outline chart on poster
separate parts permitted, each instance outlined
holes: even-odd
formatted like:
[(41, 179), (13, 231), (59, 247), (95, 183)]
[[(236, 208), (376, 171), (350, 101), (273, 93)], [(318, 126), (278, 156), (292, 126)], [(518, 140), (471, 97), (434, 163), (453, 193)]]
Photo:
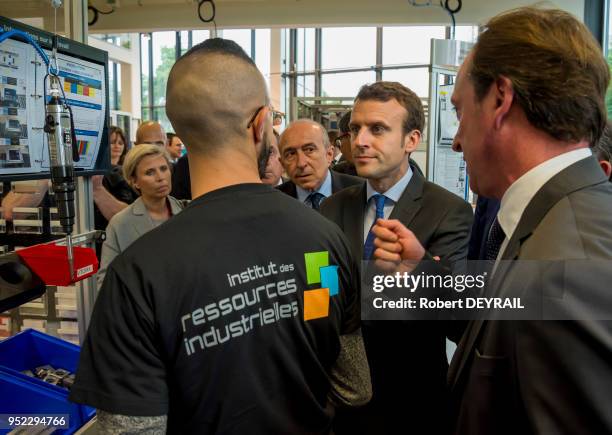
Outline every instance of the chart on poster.
[[(21, 36), (0, 41), (0, 176), (18, 177), (29, 174), (42, 176), (49, 171), (49, 157), (47, 135), (44, 131), (46, 103), (50, 98), (48, 94), (49, 81), (47, 77), (48, 69), (39, 52)], [(70, 106), (73, 118), (76, 140), (73, 146), (78, 150), (79, 159), (73, 163), (76, 170), (93, 171), (107, 168), (104, 158), (108, 146), (107, 141), (108, 106), (107, 73), (108, 56), (106, 52), (63, 38), (58, 39), (57, 68), (65, 102)], [(52, 36), (46, 32), (0, 17), (0, 33), (14, 29), (27, 33), (30, 38), (37, 43), (49, 58), (53, 58), (50, 48)]]
[[(75, 163), (75, 167), (88, 168), (94, 164), (100, 147), (101, 134), (104, 124), (106, 111), (104, 71), (104, 66), (77, 59), (72, 59), (60, 54), (58, 58), (59, 75), (66, 98), (67, 103), (71, 106), (74, 117), (76, 140), (76, 146), (79, 151), (80, 160)], [(41, 158), (43, 169), (49, 169), (47, 143), (45, 137)]]

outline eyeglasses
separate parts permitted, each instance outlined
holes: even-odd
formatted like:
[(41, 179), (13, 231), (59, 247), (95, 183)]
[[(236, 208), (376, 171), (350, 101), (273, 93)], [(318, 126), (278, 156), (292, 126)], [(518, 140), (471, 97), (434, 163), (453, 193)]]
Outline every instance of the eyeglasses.
[[(247, 125), (247, 129), (251, 128), (251, 127), (254, 122), (260, 111), (266, 107), (270, 108), (270, 113), (272, 114), (273, 124), (274, 125), (280, 125), (278, 124), (282, 123), (282, 119), (285, 115), (283, 113), (275, 110), (269, 105), (263, 105), (258, 108), (250, 119), (248, 124)], [(281, 122), (277, 124), (275, 122), (279, 117)]]
[(286, 115), (282, 112), (275, 110), (272, 111), (273, 115), (273, 125), (276, 126), (281, 125), (285, 116)]
[(256, 118), (261, 110), (268, 106), (263, 105), (265, 106), (261, 106), (258, 108), (250, 119), (247, 125), (247, 130), (250, 129)]

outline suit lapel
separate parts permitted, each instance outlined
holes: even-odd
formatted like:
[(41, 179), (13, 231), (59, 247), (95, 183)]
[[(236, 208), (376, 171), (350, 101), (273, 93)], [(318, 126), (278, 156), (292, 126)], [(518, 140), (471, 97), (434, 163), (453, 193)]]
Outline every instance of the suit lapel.
[[(521, 245), (526, 241), (545, 216), (558, 201), (572, 192), (607, 181), (597, 161), (593, 156), (576, 162), (553, 177), (537, 192), (527, 206), (502, 256), (501, 261), (518, 259)], [(473, 320), (463, 336), (449, 369), (449, 379), (451, 386), (455, 387), (476, 343), (485, 320)], [(511, 268), (508, 264), (499, 266), (491, 282), (489, 296), (493, 296), (500, 287)]]
[(366, 186), (364, 182), (360, 189), (356, 189), (349, 201), (346, 202), (347, 205), (343, 212), (343, 224), (345, 233), (353, 245), (353, 252), (358, 253), (357, 261), (360, 261), (363, 257), (363, 232), (365, 208), (366, 196)]
[[(151, 226), (150, 222), (150, 218), (147, 212), (142, 198), (139, 198), (133, 203), (132, 208), (133, 224), (132, 226), (135, 233), (138, 237), (142, 236), (145, 232), (149, 231)], [(149, 224), (145, 226), (150, 228), (144, 228), (145, 224)]]
[(388, 219), (397, 219), (408, 228), (421, 207), (421, 201), (425, 180), (418, 172), (413, 171), (413, 174), (409, 182), (404, 191), (395, 205)]
[(297, 199), (297, 189), (295, 184), (291, 181), (289, 181), (287, 185), (287, 193), (291, 196)]
[(333, 172), (335, 171), (330, 170), (329, 172), (331, 176), (331, 186), (332, 194), (337, 192), (340, 190), (342, 190), (343, 186), (341, 186), (341, 180), (338, 173)]

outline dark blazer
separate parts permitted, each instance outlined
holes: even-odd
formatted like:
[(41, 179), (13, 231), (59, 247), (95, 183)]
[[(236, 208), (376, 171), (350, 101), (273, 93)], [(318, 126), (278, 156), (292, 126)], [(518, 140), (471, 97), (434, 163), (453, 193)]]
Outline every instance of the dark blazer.
[[(446, 344), (447, 326), (445, 322), (425, 321), (400, 322), (396, 321), (381, 321), (363, 325), (362, 329), (372, 376), (373, 390), (373, 400), (365, 408), (355, 411), (340, 411), (334, 431), (339, 435), (351, 433), (368, 434), (393, 434), (397, 433), (434, 434), (444, 433), (447, 422), (448, 397), (446, 383), (447, 369)], [(462, 199), (439, 186), (425, 180), (416, 170), (411, 180), (391, 213), (390, 218), (399, 220), (412, 231), (430, 254), (451, 262), (465, 261), (472, 214), (471, 206)], [(321, 213), (338, 224), (345, 233), (356, 258), (363, 258), (363, 225), (366, 202), (366, 184), (348, 188), (332, 196), (322, 204)]]
[(331, 169), (336, 172), (353, 176), (358, 176), (356, 169), (354, 164), (346, 160), (342, 160), (333, 166), (332, 167)]
[[(332, 193), (336, 193), (345, 188), (355, 185), (364, 184), (364, 179), (357, 177), (339, 173), (338, 172), (330, 171), (332, 179)], [(297, 199), (297, 189), (295, 183), (290, 180), (276, 187), (281, 191)]]
[[(537, 320), (507, 321), (479, 320), (471, 321), (454, 356), (449, 372), (455, 433), (464, 435), (547, 434), (612, 434), (612, 413), (608, 410), (612, 399), (612, 322), (595, 320), (600, 318), (610, 319), (610, 260), (612, 256), (612, 187), (593, 156), (573, 164), (555, 176), (540, 189), (527, 207), (503, 254), (502, 260), (591, 260), (581, 263), (583, 268), (589, 268), (589, 273), (579, 269), (571, 273), (577, 262), (552, 263), (528, 261), (536, 269), (525, 272), (525, 263), (500, 264), (486, 291), (487, 296), (522, 296), (525, 301), (539, 301), (547, 304), (546, 313), (551, 313), (550, 308), (563, 303), (565, 317), (575, 321)], [(590, 300), (607, 301), (607, 317), (597, 317), (588, 312), (588, 304), (571, 303), (589, 294)]]
[(173, 167), (171, 196), (177, 199), (183, 199), (188, 200), (192, 199), (190, 179), (190, 172), (188, 162), (188, 155), (186, 154), (179, 158)]

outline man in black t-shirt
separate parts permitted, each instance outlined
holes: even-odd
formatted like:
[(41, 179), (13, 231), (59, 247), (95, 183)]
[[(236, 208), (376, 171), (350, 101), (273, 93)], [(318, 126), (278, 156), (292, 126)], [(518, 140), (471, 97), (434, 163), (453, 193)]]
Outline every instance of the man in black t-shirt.
[(192, 189), (195, 199), (182, 213), (140, 238), (110, 265), (93, 313), (70, 399), (97, 407), (101, 430), (212, 434), (329, 434), (334, 406), (365, 404), (371, 395), (369, 373), (359, 329), (359, 275), (345, 238), (335, 225), (259, 180), (266, 164), (272, 125), (265, 81), (248, 56), (233, 41), (210, 39), (192, 49), (175, 64), (168, 80), (167, 115), (189, 149), (190, 163), (192, 170)]

